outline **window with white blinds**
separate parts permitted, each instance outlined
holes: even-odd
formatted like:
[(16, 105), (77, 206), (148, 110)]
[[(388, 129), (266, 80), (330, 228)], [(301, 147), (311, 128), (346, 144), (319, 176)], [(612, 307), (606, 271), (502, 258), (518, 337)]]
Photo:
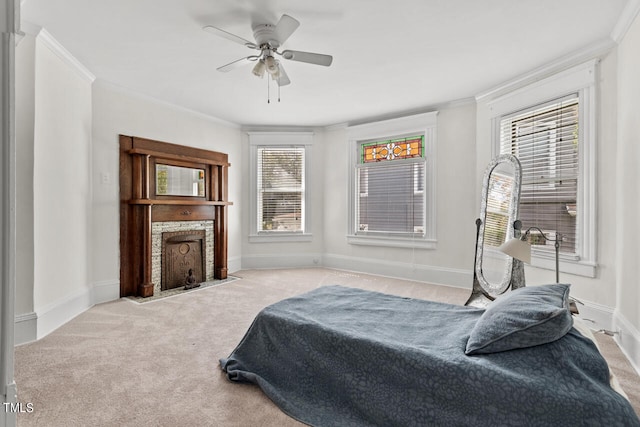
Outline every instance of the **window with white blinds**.
[[(569, 254), (576, 254), (578, 245), (577, 219), (578, 215), (579, 143), (579, 99), (577, 94), (530, 108), (501, 118), (499, 131), (500, 153), (505, 154), (513, 154), (519, 159), (522, 167), (522, 183), (519, 212), (524, 231), (530, 227), (536, 227), (543, 231), (548, 238), (555, 239), (558, 233), (562, 235), (561, 252)], [(537, 231), (532, 229), (530, 242), (535, 248), (554, 251), (554, 242), (545, 240)]]
[(414, 135), (412, 136), (358, 143), (359, 161), (355, 168), (356, 198), (355, 202), (356, 226), (355, 234), (363, 235), (375, 233), (383, 233), (407, 237), (410, 236), (423, 237), (425, 232), (425, 139), (424, 135)]
[(275, 147), (257, 147), (257, 232), (304, 232), (305, 186), (305, 147)]
[(347, 240), (348, 244), (376, 246), (394, 248), (435, 249), (437, 245), (436, 230), (436, 213), (435, 168), (437, 132), (437, 111), (350, 126), (347, 135), (350, 146), (349, 161), (352, 169), (349, 175), (349, 218)]
[(356, 169), (357, 196), (356, 205), (357, 227), (356, 234), (379, 233), (390, 233), (411, 236), (423, 236), (425, 231), (425, 195), (424, 191), (425, 169), (425, 162), (423, 158), (379, 163), (367, 163), (359, 165)]

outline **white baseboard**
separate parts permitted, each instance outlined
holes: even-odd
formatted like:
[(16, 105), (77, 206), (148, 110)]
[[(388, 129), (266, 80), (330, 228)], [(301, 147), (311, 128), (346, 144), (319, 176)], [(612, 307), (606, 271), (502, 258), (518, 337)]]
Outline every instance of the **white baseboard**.
[(615, 336), (615, 340), (635, 370), (640, 376), (640, 332), (623, 316), (619, 313), (615, 311), (613, 318), (613, 323), (612, 330), (618, 332)]
[(14, 335), (14, 344), (17, 345), (23, 344), (35, 341), (37, 338), (37, 314), (33, 311), (28, 313), (20, 314), (15, 316)]
[(584, 304), (578, 304), (579, 317), (586, 321), (587, 325), (595, 331), (606, 330), (614, 333), (614, 339), (633, 367), (640, 376), (640, 332), (623, 316), (609, 307), (587, 301), (583, 301)]
[(355, 271), (372, 274), (403, 279), (425, 282), (433, 284), (451, 286), (472, 289), (473, 275), (471, 270), (454, 269), (425, 265), (421, 265), (376, 259), (330, 254), (325, 254), (322, 258), (322, 265), (329, 268), (333, 268), (343, 270)]
[(15, 316), (15, 328), (14, 341), (15, 345), (25, 344), (42, 338), (93, 306), (97, 304), (119, 299), (120, 290), (119, 281), (105, 281), (95, 283), (90, 287), (78, 291), (38, 309), (34, 312), (20, 314)]
[(588, 301), (582, 301), (583, 304), (578, 303), (577, 308), (579, 312), (578, 316), (583, 319), (592, 330), (598, 330), (602, 329), (609, 330), (613, 330), (613, 310), (609, 307)]
[(66, 323), (92, 306), (91, 297), (91, 288), (87, 287), (74, 293), (52, 302), (41, 308), (36, 308), (37, 318), (37, 339), (40, 339)]
[(241, 269), (303, 268), (308, 267), (324, 267), (373, 274), (383, 276), (413, 280), (459, 287), (467, 287), (471, 290), (472, 280), (472, 272), (468, 271), (387, 261), (375, 259), (316, 253), (275, 253), (271, 254), (263, 254), (242, 256)]
[(105, 302), (116, 300), (120, 298), (120, 286), (119, 281), (103, 281), (94, 283), (91, 289), (91, 297), (92, 305), (99, 304)]
[(322, 266), (323, 254), (303, 254), (291, 253), (287, 254), (283, 253), (275, 253), (271, 254), (249, 255), (242, 257), (242, 261), (241, 263), (242, 269), (262, 269), (285, 268), (291, 268), (314, 267)]
[(238, 256), (239, 257), (229, 257), (227, 260), (227, 270), (229, 274), (236, 272), (242, 269), (242, 258)]
[(473, 276), (471, 271), (405, 263), (376, 259), (329, 254), (321, 254), (317, 253), (303, 254), (289, 253), (291, 254), (275, 253), (273, 254), (266, 254), (243, 256), (241, 265), (242, 269), (296, 268), (311, 267), (324, 267), (404, 279), (420, 281), (435, 284), (467, 288), (471, 291)]

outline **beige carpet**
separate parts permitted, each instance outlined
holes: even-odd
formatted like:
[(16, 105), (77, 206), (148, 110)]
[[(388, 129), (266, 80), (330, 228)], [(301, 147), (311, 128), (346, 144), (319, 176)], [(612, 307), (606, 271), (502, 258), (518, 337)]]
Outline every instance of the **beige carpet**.
[[(16, 348), (15, 374), (20, 402), (33, 404), (33, 412), (18, 414), (18, 426), (298, 426), (303, 425), (283, 413), (255, 386), (230, 383), (218, 367), (218, 359), (231, 353), (261, 308), (282, 299), (328, 284), (338, 284), (411, 297), (460, 304), (466, 300), (469, 290), (319, 268), (305, 269), (242, 271), (235, 274), (241, 278), (233, 282), (143, 304), (124, 299), (95, 306), (39, 341)], [(597, 335), (603, 351), (638, 413), (640, 413), (640, 378), (609, 336)]]

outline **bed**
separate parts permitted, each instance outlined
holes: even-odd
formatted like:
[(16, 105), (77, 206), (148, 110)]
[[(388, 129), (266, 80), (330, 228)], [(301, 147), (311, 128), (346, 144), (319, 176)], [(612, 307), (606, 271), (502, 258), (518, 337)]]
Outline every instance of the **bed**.
[(549, 285), (523, 288), (505, 294), (485, 309), (406, 298), (342, 286), (324, 286), (305, 294), (283, 300), (267, 307), (258, 314), (238, 346), (229, 357), (220, 360), (220, 366), (231, 381), (257, 384), (272, 401), (293, 418), (312, 426), (366, 426), (461, 425), (486, 426), (575, 425), (640, 426), (640, 421), (628, 401), (611, 387), (609, 368), (594, 343), (574, 327), (568, 304), (569, 285)]

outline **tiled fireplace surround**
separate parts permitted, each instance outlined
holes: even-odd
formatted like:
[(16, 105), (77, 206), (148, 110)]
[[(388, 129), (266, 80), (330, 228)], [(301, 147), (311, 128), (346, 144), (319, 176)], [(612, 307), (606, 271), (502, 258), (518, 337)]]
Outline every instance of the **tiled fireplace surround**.
[(162, 234), (166, 232), (176, 232), (198, 230), (205, 230), (205, 249), (206, 271), (206, 281), (210, 281), (214, 280), (214, 234), (213, 232), (214, 220), (205, 220), (201, 221), (178, 221), (152, 222), (152, 283), (154, 283), (154, 295), (159, 295), (161, 291), (162, 271)]

